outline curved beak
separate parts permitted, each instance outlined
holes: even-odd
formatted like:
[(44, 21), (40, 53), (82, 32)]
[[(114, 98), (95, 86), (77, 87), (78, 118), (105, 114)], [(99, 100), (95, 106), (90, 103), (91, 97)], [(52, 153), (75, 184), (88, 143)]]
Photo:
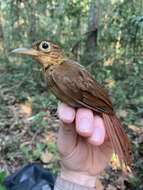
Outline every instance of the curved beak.
[(18, 48), (11, 51), (11, 53), (21, 54), (24, 55), (37, 56), (38, 55), (38, 51), (34, 50), (36, 49), (30, 48)]

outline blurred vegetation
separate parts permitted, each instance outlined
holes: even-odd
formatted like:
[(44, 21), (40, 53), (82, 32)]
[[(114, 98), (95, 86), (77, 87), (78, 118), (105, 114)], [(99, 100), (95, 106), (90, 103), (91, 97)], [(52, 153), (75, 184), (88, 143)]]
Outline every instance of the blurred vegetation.
[[(25, 47), (30, 46), (33, 41), (41, 39), (51, 39), (61, 45), (67, 55), (79, 61), (92, 72), (98, 82), (106, 86), (110, 93), (114, 104), (120, 117), (121, 117), (132, 140), (134, 156), (134, 167), (135, 173), (133, 177), (129, 179), (126, 189), (139, 189), (143, 188), (143, 162), (142, 158), (143, 154), (143, 56), (143, 0), (101, 0), (97, 1), (93, 0), (70, 0), (72, 1), (64, 0), (6, 0), (0, 2), (0, 145), (0, 169), (10, 172), (22, 164), (35, 160), (41, 160), (42, 155), (48, 148), (50, 160), (50, 163), (48, 159), (48, 166), (52, 168), (56, 174), (57, 168), (58, 156), (56, 152), (56, 146), (52, 140), (51, 134), (58, 129), (51, 127), (56, 119), (55, 112), (57, 104), (56, 98), (48, 92), (45, 86), (44, 79), (39, 66), (30, 58), (26, 57), (22, 58), (13, 56), (9, 54), (11, 50), (17, 47)], [(48, 143), (42, 142), (43, 133), (49, 134)], [(48, 115), (49, 111), (53, 115), (52, 118)], [(56, 158), (51, 158), (53, 153)]]
[(4, 172), (0, 172), (0, 190), (6, 190), (4, 186), (3, 187), (3, 182), (6, 176), (6, 173)]

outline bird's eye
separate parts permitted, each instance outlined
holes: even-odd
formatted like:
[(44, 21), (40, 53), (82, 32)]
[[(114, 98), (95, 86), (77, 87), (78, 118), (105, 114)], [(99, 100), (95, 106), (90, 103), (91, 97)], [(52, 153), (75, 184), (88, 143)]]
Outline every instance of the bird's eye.
[(41, 42), (41, 44), (39, 46), (40, 50), (44, 51), (45, 52), (49, 52), (50, 48), (50, 46), (49, 42), (45, 41)]
[(49, 46), (48, 43), (43, 43), (42, 46), (43, 49), (48, 49)]

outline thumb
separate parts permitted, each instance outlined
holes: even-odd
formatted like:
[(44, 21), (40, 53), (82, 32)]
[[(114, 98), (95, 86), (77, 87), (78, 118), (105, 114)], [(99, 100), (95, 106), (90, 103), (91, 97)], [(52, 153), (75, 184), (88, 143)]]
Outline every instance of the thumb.
[(58, 114), (60, 121), (61, 119), (60, 126), (58, 136), (57, 144), (58, 146), (59, 152), (64, 156), (70, 154), (76, 145), (77, 134), (75, 129), (75, 125), (73, 121), (74, 121), (75, 117), (75, 110), (67, 105), (63, 103), (60, 103), (58, 106)]

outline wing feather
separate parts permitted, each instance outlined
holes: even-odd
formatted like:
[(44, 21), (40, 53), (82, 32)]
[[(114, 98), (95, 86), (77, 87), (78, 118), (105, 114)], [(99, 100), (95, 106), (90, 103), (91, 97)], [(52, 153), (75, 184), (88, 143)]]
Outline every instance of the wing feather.
[(69, 62), (65, 62), (54, 69), (53, 69), (50, 75), (50, 79), (51, 89), (56, 96), (62, 101), (66, 103), (75, 107), (82, 107), (80, 106), (86, 107), (95, 111), (100, 112), (113, 113), (113, 109), (112, 104), (105, 89), (100, 86), (92, 77), (88, 71), (87, 71), (81, 66), (75, 63), (74, 64)]

